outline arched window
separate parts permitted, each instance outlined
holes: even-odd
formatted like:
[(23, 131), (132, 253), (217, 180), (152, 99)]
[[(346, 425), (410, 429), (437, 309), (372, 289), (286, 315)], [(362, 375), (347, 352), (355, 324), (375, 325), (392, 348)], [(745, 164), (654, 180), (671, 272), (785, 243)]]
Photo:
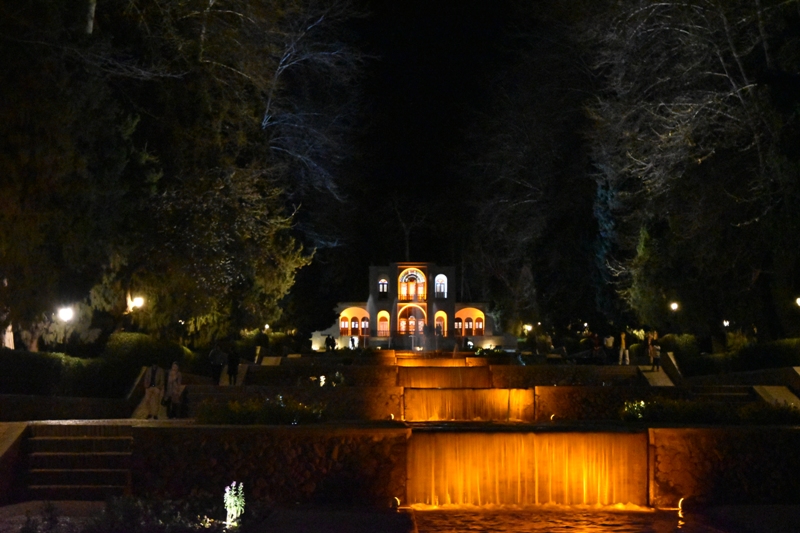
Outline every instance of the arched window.
[(455, 330), (457, 336), (462, 336), (463, 332), (462, 327), (462, 319), (460, 318), (456, 318), (454, 322), (454, 326)]
[(435, 277), (435, 298), (447, 298), (447, 278), (444, 274), (440, 274)]
[(480, 336), (484, 335), (484, 323), (482, 318), (476, 318), (475, 323), (475, 335)]
[(369, 320), (366, 316), (361, 319), (361, 334), (365, 336), (369, 334)]
[(384, 295), (388, 294), (388, 282), (386, 279), (382, 279), (378, 281), (378, 291), (380, 295)]
[(408, 330), (409, 334), (411, 334), (415, 333), (416, 329), (416, 318), (412, 315), (408, 320)]
[(467, 318), (465, 321), (465, 336), (469, 336), (473, 335), (473, 322), (472, 318)]
[(402, 334), (406, 334), (407, 330), (407, 320), (405, 319), (400, 319), (399, 321), (400, 333)]
[(349, 333), (348, 326), (349, 328), (349, 322), (347, 317), (341, 317), (340, 324), (340, 335), (348, 335)]
[(399, 300), (409, 300), (418, 299), (423, 300), (426, 298), (425, 279), (425, 275), (419, 270), (414, 268), (410, 268), (403, 271), (398, 278), (399, 288)]
[(378, 336), (386, 337), (389, 336), (389, 320), (385, 317), (380, 317), (378, 321)]
[(441, 316), (437, 316), (435, 320), (435, 333), (438, 335), (442, 336), (446, 335), (445, 322), (443, 317)]
[(359, 318), (353, 317), (351, 321), (351, 334), (354, 335), (358, 335), (359, 333), (359, 323), (358, 319)]
[(420, 319), (418, 322), (418, 324), (417, 329), (419, 334), (423, 334), (424, 333), (425, 323), (424, 319)]

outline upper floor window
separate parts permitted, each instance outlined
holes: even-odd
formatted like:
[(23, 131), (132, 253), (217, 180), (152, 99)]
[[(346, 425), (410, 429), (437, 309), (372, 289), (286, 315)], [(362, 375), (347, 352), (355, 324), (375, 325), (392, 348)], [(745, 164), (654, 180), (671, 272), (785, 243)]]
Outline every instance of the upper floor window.
[(447, 278), (444, 274), (440, 274), (435, 277), (435, 298), (447, 298)]
[(406, 334), (407, 330), (407, 320), (405, 319), (400, 319), (399, 321), (399, 325), (400, 333), (402, 334)]
[(399, 300), (426, 300), (426, 288), (425, 275), (419, 270), (414, 268), (410, 268), (403, 271), (399, 277)]
[(482, 318), (476, 318), (475, 323), (475, 335), (480, 336), (484, 335), (484, 322)]
[(359, 333), (359, 322), (358, 318), (354, 317), (353, 317), (351, 321), (351, 334), (354, 335), (358, 335)]
[(473, 322), (472, 318), (467, 318), (464, 323), (465, 329), (464, 335), (469, 336), (473, 335)]
[(361, 320), (361, 334), (366, 336), (367, 334), (368, 336), (369, 328), (369, 319), (365, 317), (364, 316)]
[(463, 332), (462, 329), (462, 325), (463, 323), (461, 318), (456, 318), (454, 322), (454, 326), (455, 330), (457, 336), (461, 336)]
[(348, 335), (349, 333), (348, 326), (349, 328), (349, 321), (347, 317), (342, 317), (340, 321), (340, 335)]
[(380, 297), (384, 297), (389, 294), (388, 293), (388, 282), (386, 279), (382, 279), (378, 281), (378, 292)]

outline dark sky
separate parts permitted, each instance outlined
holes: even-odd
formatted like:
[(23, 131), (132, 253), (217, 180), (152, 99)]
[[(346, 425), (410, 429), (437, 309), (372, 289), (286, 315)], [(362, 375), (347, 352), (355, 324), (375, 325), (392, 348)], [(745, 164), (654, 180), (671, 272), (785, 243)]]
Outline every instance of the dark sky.
[[(455, 174), (453, 166), (461, 151), (463, 136), (474, 119), (473, 114), (487, 101), (488, 85), (502, 62), (499, 50), (508, 11), (507, 2), (383, 2), (375, 0), (369, 4), (370, 15), (364, 22), (363, 37), (370, 52), (377, 57), (367, 63), (364, 90), (370, 127), (363, 131), (359, 149), (362, 156), (356, 171), (367, 178), (360, 191), (362, 201), (358, 202), (365, 218), (378, 200), (388, 201), (395, 194), (408, 209), (424, 206), (441, 216), (449, 209), (456, 209), (464, 203), (464, 191)], [(416, 232), (412, 239), (412, 260), (451, 261), (453, 252), (441, 243), (444, 237), (433, 222), (436, 216), (428, 216), (431, 226)], [(393, 241), (389, 248), (370, 246), (369, 261), (403, 260), (402, 240)], [(401, 233), (395, 217), (384, 232), (399, 237)]]

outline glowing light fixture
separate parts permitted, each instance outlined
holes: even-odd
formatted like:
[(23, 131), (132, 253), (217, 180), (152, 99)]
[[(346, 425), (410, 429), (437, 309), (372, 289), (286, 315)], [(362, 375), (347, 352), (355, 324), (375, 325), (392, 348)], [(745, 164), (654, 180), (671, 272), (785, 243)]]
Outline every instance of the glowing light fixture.
[(723, 320), (723, 326), (725, 327), (729, 327), (730, 323), (728, 320)]
[(143, 307), (144, 303), (144, 301), (143, 297), (138, 296), (134, 298), (133, 297), (131, 304), (131, 308), (139, 308)]
[(679, 308), (679, 304), (676, 302), (672, 302), (669, 306), (672, 311), (677, 311)]
[(64, 322), (68, 322), (72, 320), (74, 316), (74, 310), (70, 307), (63, 307), (58, 310), (58, 318)]
[(533, 327), (531, 324), (525, 324), (523, 327), (526, 333), (530, 333), (532, 331)]
[(795, 302), (799, 307), (800, 305), (800, 297), (798, 297), (795, 301)]

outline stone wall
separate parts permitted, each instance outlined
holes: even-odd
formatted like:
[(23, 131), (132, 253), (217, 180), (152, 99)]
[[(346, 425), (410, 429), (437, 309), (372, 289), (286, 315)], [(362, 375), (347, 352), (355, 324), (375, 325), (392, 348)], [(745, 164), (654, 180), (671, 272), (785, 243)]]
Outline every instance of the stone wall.
[(129, 399), (82, 398), (78, 397), (23, 395), (0, 395), (0, 421), (64, 420), (69, 419), (110, 419), (129, 418), (137, 405), (137, 399), (133, 397)]
[(800, 439), (800, 427), (732, 427), (728, 428), (664, 428), (650, 429), (651, 480), (651, 504), (660, 507), (676, 507), (680, 498), (685, 498), (684, 505), (699, 504), (761, 504), (800, 503)]
[(0, 427), (0, 505), (7, 504), (14, 500), (14, 496), (18, 494), (18, 483), (21, 477), (22, 463), (22, 443), (27, 430), (27, 423), (2, 423)]
[(233, 481), (243, 482), (249, 498), (257, 501), (291, 505), (299, 503), (388, 506), (393, 497), (405, 498), (407, 445), (411, 430), (329, 426), (307, 427), (285, 427), (255, 426), (251, 427), (207, 426), (165, 428), (149, 426), (133, 427), (133, 494), (156, 498), (180, 498), (195, 496), (221, 499), (225, 487)]
[(537, 386), (562, 386), (571, 385), (602, 386), (606, 385), (625, 386), (644, 386), (648, 383), (636, 366), (619, 366), (615, 365), (601, 366), (566, 365), (543, 365), (525, 366), (493, 365), (491, 369), (493, 381), (492, 386), (496, 388), (531, 388)]
[(312, 383), (311, 377), (317, 378), (322, 375), (331, 380), (337, 371), (344, 377), (344, 386), (356, 386), (393, 387), (397, 385), (397, 367), (380, 366), (328, 365), (318, 364), (320, 365), (292, 366), (250, 366), (246, 378), (246, 385), (271, 386), (292, 386), (303, 385)]

